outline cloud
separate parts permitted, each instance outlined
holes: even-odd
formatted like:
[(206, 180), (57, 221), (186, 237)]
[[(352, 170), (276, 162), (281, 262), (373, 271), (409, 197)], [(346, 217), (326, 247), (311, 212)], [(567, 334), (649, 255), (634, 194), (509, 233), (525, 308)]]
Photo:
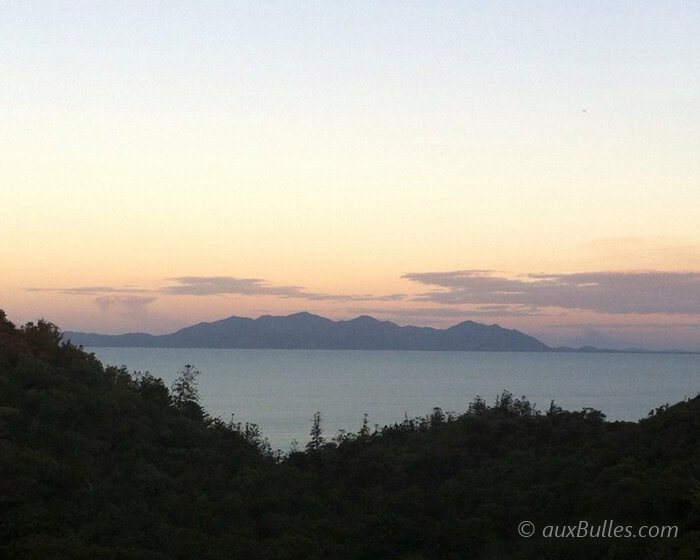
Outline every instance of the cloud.
[[(416, 272), (405, 274), (402, 278), (429, 287), (429, 291), (413, 296), (397, 293), (380, 295), (368, 294), (337, 294), (311, 291), (302, 286), (277, 284), (264, 279), (230, 276), (184, 276), (167, 279), (167, 284), (158, 288), (91, 286), (52, 290), (67, 294), (97, 296), (95, 301), (103, 310), (116, 305), (134, 310), (142, 309), (160, 296), (232, 296), (252, 297), (269, 296), (277, 298), (347, 303), (358, 302), (397, 302), (431, 304), (448, 307), (470, 306), (459, 314), (473, 317), (534, 316), (552, 312), (552, 308), (563, 310), (583, 310), (613, 314), (664, 314), (693, 315), (700, 314), (700, 272), (644, 271), (623, 272), (613, 271), (560, 274), (541, 273), (510, 277), (493, 270), (474, 269), (436, 272)], [(413, 309), (410, 314), (430, 315), (432, 311)], [(436, 309), (433, 316), (447, 317), (445, 313)]]
[(414, 273), (405, 274), (403, 278), (437, 289), (416, 296), (415, 300), (450, 305), (521, 306), (525, 308), (538, 309), (552, 307), (618, 314), (651, 314), (660, 313), (693, 315), (700, 314), (700, 272), (601, 272), (562, 274), (531, 274), (514, 279), (499, 276), (494, 271), (476, 270)]
[(356, 295), (334, 294), (313, 292), (299, 286), (275, 285), (266, 280), (257, 278), (243, 278), (228, 276), (201, 277), (197, 276), (185, 276), (167, 279), (175, 284), (161, 288), (159, 292), (166, 295), (187, 295), (202, 296), (225, 295), (257, 296), (264, 295), (285, 298), (293, 298), (314, 301), (395, 301), (405, 298), (403, 294), (376, 295), (364, 294)]
[(274, 286), (265, 280), (256, 278), (242, 278), (227, 276), (203, 277), (191, 276), (170, 278), (175, 284), (161, 288), (159, 292), (169, 295), (189, 295), (204, 296), (234, 294), (239, 295), (273, 295), (285, 297), (294, 297), (303, 292), (303, 288), (296, 286)]
[(60, 288), (27, 288), (27, 291), (34, 292), (58, 292), (69, 295), (85, 295), (92, 296), (102, 294), (127, 294), (132, 293), (136, 294), (143, 293), (150, 293), (155, 290), (130, 286), (121, 287), (115, 286), (84, 286), (82, 287)]
[(145, 311), (147, 306), (154, 302), (157, 298), (156, 297), (136, 296), (100, 296), (93, 299), (102, 312), (108, 312), (115, 308), (124, 313), (131, 316), (141, 316)]
[[(665, 322), (615, 322), (611, 323), (607, 322), (596, 325), (607, 330), (623, 330), (627, 331), (632, 330), (662, 330), (667, 331), (671, 330), (678, 331), (688, 331), (695, 332), (700, 329), (700, 323), (694, 321), (689, 323)], [(546, 324), (541, 326), (544, 328), (549, 328), (561, 330), (574, 330), (587, 329), (591, 328), (591, 323), (560, 323), (556, 324)]]
[(218, 296), (233, 295), (254, 297), (259, 296), (269, 296), (300, 299), (311, 301), (359, 302), (364, 301), (399, 301), (407, 298), (404, 294), (397, 293), (381, 295), (365, 294), (335, 294), (309, 291), (305, 288), (300, 286), (277, 285), (264, 279), (256, 278), (245, 278), (230, 276), (184, 276), (165, 279), (171, 284), (157, 288), (143, 288), (132, 286), (92, 286), (61, 288), (28, 288), (27, 291), (40, 292), (57, 292), (69, 295), (84, 296), (99, 296), (95, 300), (102, 309), (114, 304), (137, 306), (141, 296), (132, 296), (131, 301), (124, 295), (139, 294), (153, 294), (151, 302), (156, 295), (177, 296)]

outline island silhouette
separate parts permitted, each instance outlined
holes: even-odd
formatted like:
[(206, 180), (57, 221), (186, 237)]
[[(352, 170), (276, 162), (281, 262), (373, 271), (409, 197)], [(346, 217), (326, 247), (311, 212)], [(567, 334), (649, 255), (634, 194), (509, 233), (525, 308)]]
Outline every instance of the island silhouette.
[(198, 323), (169, 334), (155, 335), (144, 333), (130, 333), (115, 335), (75, 332), (64, 332), (64, 339), (86, 347), (141, 347), (196, 348), (287, 349), (408, 350), (459, 351), (528, 351), (545, 352), (554, 350), (535, 338), (516, 330), (469, 321), (465, 321), (445, 329), (413, 326), (401, 326), (389, 321), (381, 321), (369, 316), (360, 316), (350, 320), (334, 321), (305, 311), (287, 316), (264, 315), (256, 319), (233, 316), (218, 321)]

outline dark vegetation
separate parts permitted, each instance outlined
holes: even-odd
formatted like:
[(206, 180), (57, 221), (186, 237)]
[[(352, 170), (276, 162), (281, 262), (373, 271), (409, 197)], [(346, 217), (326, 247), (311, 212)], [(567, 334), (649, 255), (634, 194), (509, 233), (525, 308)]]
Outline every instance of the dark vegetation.
[[(57, 327), (42, 321), (16, 329), (0, 311), (0, 558), (53, 559), (469, 559), (531, 558), (692, 559), (700, 552), (700, 398), (660, 408), (640, 423), (609, 423), (598, 410), (564, 411), (552, 404), (545, 413), (505, 392), (491, 406), (477, 397), (460, 416), (447, 415), (437, 408), (427, 416), (372, 430), (366, 419), (357, 434), (341, 433), (332, 440), (323, 437), (321, 415), (315, 415), (313, 435), (305, 451), (275, 457), (256, 427), (210, 418), (197, 402), (196, 370), (187, 365), (171, 390), (155, 377), (101, 365), (93, 356), (62, 340)], [(526, 519), (538, 526), (612, 520), (621, 525), (679, 525), (677, 539), (554, 539), (518, 537), (517, 526)]]

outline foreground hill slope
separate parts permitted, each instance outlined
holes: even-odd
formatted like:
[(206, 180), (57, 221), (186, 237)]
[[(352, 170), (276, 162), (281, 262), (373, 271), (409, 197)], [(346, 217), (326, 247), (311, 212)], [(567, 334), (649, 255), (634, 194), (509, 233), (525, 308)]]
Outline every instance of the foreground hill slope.
[(88, 347), (122, 346), (141, 347), (232, 348), (317, 349), (399, 350), (506, 351), (550, 351), (549, 347), (534, 338), (519, 331), (467, 321), (446, 329), (408, 326), (402, 327), (388, 321), (380, 321), (364, 315), (348, 321), (334, 321), (307, 313), (298, 313), (290, 316), (263, 316), (257, 319), (233, 317), (213, 322), (197, 324), (166, 335), (151, 335), (143, 333), (132, 333), (120, 335), (103, 335), (91, 333), (68, 332), (65, 336), (76, 344)]
[[(340, 434), (330, 441), (317, 429), (305, 451), (282, 457), (273, 455), (255, 426), (215, 421), (199, 406), (191, 368), (185, 367), (179, 384), (168, 390), (159, 379), (101, 365), (94, 357), (62, 341), (57, 327), (42, 321), (16, 329), (0, 311), (0, 557), (70, 559), (397, 559), (525, 558), (694, 559), (700, 549), (699, 483), (700, 473), (700, 398), (660, 408), (640, 423), (608, 423), (598, 410), (566, 412), (553, 405), (542, 414), (527, 401), (503, 392), (492, 406), (477, 397), (460, 416), (449, 416), (437, 408), (425, 417), (373, 429), (365, 422), (357, 434)], [(623, 526), (661, 525), (678, 527), (675, 536), (662, 538), (569, 538), (519, 537), (516, 528), (525, 519), (539, 527), (610, 521)]]

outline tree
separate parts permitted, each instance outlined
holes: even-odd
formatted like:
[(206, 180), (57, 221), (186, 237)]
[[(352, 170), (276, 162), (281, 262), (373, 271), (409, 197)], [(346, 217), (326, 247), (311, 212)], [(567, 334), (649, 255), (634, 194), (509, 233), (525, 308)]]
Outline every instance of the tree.
[(467, 416), (478, 416), (488, 411), (489, 407), (485, 400), (481, 396), (477, 395), (472, 402), (469, 403), (467, 411)]
[(312, 427), (310, 433), (310, 441), (307, 443), (306, 448), (308, 450), (317, 450), (321, 448), (325, 443), (325, 439), (322, 434), (321, 419), (321, 415), (320, 410), (314, 414), (312, 421)]
[(359, 432), (359, 437), (363, 439), (367, 439), (370, 435), (370, 432), (368, 420), (368, 415), (366, 412), (363, 416), (363, 421), (362, 426)]
[(434, 427), (445, 422), (445, 415), (443, 411), (440, 407), (435, 407), (432, 413), (428, 416), (429, 422), (431, 427)]
[(273, 455), (273, 453), (268, 438), (263, 436), (261, 431), (258, 425), (247, 421), (243, 427), (239, 427), (238, 431), (245, 441), (251, 445), (263, 455), (269, 457)]
[(147, 400), (157, 403), (162, 406), (167, 406), (170, 402), (170, 395), (167, 388), (161, 379), (155, 377), (148, 372), (143, 373), (135, 372), (134, 377), (140, 394)]
[(512, 412), (513, 400), (513, 396), (511, 392), (504, 389), (501, 394), (497, 395), (495, 405), (495, 410), (506, 412)]
[(171, 388), (173, 403), (176, 407), (187, 416), (200, 419), (204, 418), (204, 412), (202, 408), (199, 404), (199, 395), (197, 385), (197, 377), (202, 373), (191, 364), (186, 364), (183, 368), (179, 370), (179, 376), (174, 382)]

